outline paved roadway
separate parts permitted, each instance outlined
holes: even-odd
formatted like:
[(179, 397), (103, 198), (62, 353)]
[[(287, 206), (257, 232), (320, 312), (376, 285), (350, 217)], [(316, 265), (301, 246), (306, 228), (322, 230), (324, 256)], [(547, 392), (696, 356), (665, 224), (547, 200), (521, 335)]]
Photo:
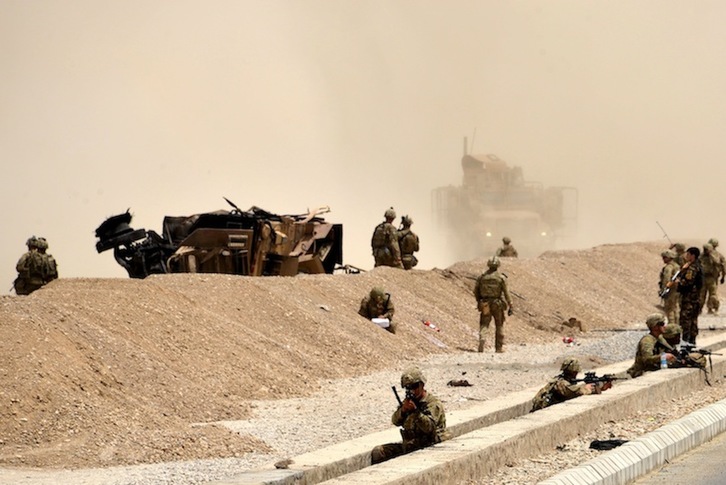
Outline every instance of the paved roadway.
[(681, 484), (696, 485), (726, 485), (726, 433), (722, 433), (709, 442), (682, 455), (660, 469), (632, 483), (631, 485)]

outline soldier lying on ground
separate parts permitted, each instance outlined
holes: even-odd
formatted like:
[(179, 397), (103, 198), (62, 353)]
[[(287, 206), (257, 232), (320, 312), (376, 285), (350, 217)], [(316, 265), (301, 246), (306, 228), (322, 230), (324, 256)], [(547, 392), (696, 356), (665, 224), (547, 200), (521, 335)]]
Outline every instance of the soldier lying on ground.
[(566, 358), (561, 365), (561, 374), (557, 376), (553, 379), (537, 393), (533, 401), (533, 406), (531, 412), (584, 395), (597, 394), (612, 387), (612, 381), (605, 379), (604, 381), (592, 383), (585, 383), (577, 380), (577, 375), (581, 370), (581, 366), (579, 362), (576, 358)]

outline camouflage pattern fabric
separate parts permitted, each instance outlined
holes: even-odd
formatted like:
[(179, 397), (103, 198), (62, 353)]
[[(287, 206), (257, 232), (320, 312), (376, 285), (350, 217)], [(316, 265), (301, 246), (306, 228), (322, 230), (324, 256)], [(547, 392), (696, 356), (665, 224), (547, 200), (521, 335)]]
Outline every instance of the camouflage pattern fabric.
[(679, 324), (683, 330), (682, 339), (687, 342), (694, 343), (699, 332), (698, 325), (698, 317), (701, 310), (700, 295), (703, 284), (703, 273), (699, 263), (697, 261), (692, 264), (687, 266), (685, 263), (681, 270), (681, 278), (678, 285), (678, 292), (680, 295), (680, 307)]
[(45, 272), (45, 263), (43, 257), (36, 248), (32, 248), (21, 256), (16, 265), (18, 275), (14, 283), (14, 288), (17, 295), (28, 295), (40, 288), (47, 282), (44, 280)]
[(395, 308), (393, 302), (387, 293), (385, 300), (383, 299), (377, 300), (368, 295), (362, 299), (358, 314), (369, 320), (373, 318), (388, 318), (390, 322), (390, 326), (385, 329), (395, 334), (396, 330), (396, 326), (393, 321), (393, 316), (395, 312)]
[(641, 338), (637, 347), (634, 364), (626, 371), (633, 378), (642, 376), (644, 372), (651, 371), (655, 371), (660, 369), (660, 354), (668, 349), (651, 333), (649, 333)]
[(496, 256), (501, 257), (512, 257), (517, 258), (518, 254), (517, 250), (510, 244), (505, 244), (496, 250)]
[[(680, 297), (677, 291), (670, 291), (667, 296), (663, 300), (664, 308), (664, 312), (669, 322), (677, 325), (679, 323), (680, 301)], [(674, 260), (672, 260), (663, 266), (661, 272), (660, 285), (659, 287), (661, 291), (665, 288), (668, 282), (670, 282), (674, 275), (680, 268)]]
[[(504, 338), (503, 327), (505, 319), (505, 311), (512, 306), (511, 299), (508, 289), (506, 278), (494, 268), (490, 268), (477, 279), (476, 285), (474, 291), (474, 295), (477, 300), (480, 312), (479, 346), (479, 352), (483, 351), (486, 337), (490, 323), (493, 317), (495, 323), (495, 352), (503, 352)], [(482, 311), (482, 304), (488, 304), (489, 311)]]
[(581, 383), (575, 382), (576, 376), (570, 379), (566, 378), (562, 373), (560, 375), (551, 380), (538, 392), (533, 400), (533, 406), (531, 412), (545, 408), (551, 405), (556, 404), (584, 395), (588, 395), (593, 393), (600, 393), (602, 385), (599, 383), (593, 387), (594, 391), (589, 390), (585, 383)]
[(406, 414), (400, 405), (392, 416), (392, 423), (396, 426), (401, 426), (402, 443), (391, 443), (377, 446), (372, 450), (371, 457), (372, 464), (376, 464), (449, 439), (450, 434), (446, 428), (446, 419), (443, 405), (437, 397), (428, 392), (417, 404), (422, 411), (416, 410)]
[(401, 253), (398, 241), (397, 231), (393, 224), (384, 221), (375, 228), (371, 241), (372, 251), (374, 258), (376, 267), (381, 266), (389, 266), (403, 268), (401, 260)]
[(409, 228), (398, 231), (397, 236), (399, 243), (403, 268), (409, 270), (416, 266), (418, 262), (417, 258), (415, 257), (413, 253), (419, 251), (419, 237)]
[(718, 289), (719, 279), (724, 273), (724, 266), (722, 261), (723, 255), (712, 249), (707, 252), (702, 253), (699, 259), (703, 272), (704, 283), (701, 289), (700, 296), (700, 302), (701, 308), (707, 307), (709, 313), (714, 313), (718, 312), (720, 305), (718, 294)]

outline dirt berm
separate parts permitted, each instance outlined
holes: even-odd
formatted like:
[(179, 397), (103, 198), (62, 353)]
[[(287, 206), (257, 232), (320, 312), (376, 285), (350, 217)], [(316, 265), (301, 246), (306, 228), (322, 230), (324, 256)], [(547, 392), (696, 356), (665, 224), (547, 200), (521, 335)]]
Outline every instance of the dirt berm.
[[(400, 365), (433, 353), (475, 351), (478, 317), (472, 292), (475, 278), (485, 268), (485, 261), (470, 261), (443, 269), (404, 271), (385, 267), (361, 274), (261, 278), (203, 274), (153, 276), (143, 280), (117, 279), (60, 279), (27, 297), (5, 296), (0, 299), (0, 466), (77, 468), (242, 455), (253, 450), (265, 451), (267, 445), (254, 437), (241, 437), (220, 426), (189, 426), (193, 423), (243, 419), (250, 414), (249, 400), (299, 397), (316, 390), (321, 379), (345, 378)], [(588, 331), (577, 338), (595, 337), (597, 329), (629, 327), (655, 309), (662, 243), (635, 243), (547, 253), (536, 259), (505, 259), (501, 269), (508, 275), (516, 313), (506, 321), (507, 346), (549, 342), (569, 331), (560, 324), (572, 316), (581, 321)], [(393, 336), (357, 315), (360, 299), (375, 285), (393, 294), (399, 331)], [(439, 333), (421, 324), (426, 319), (442, 329)]]

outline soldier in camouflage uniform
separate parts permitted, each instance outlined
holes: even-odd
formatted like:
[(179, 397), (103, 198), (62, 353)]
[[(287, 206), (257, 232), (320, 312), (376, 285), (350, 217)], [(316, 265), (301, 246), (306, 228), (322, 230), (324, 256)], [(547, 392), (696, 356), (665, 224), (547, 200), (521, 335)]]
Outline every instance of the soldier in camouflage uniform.
[(714, 249), (712, 244), (708, 243), (703, 246), (703, 251), (699, 258), (700, 263), (703, 271), (703, 284), (700, 294), (700, 301), (701, 309), (706, 307), (709, 314), (718, 313), (720, 304), (718, 296), (718, 290), (719, 278), (723, 275), (724, 269), (718, 253), (714, 253)]
[(397, 237), (400, 249), (403, 268), (409, 270), (417, 265), (418, 261), (413, 253), (419, 251), (419, 237), (410, 229), (413, 222), (411, 218), (407, 215), (402, 217), (401, 223), (402, 227), (397, 231)]
[(663, 300), (663, 306), (665, 314), (669, 322), (678, 325), (680, 308), (679, 305), (680, 297), (677, 291), (672, 288), (672, 281), (675, 274), (679, 271), (680, 267), (675, 261), (675, 252), (672, 250), (667, 250), (661, 253), (664, 265), (660, 273), (659, 290), (660, 295), (665, 289), (670, 288)]
[(703, 272), (699, 262), (700, 250), (695, 247), (689, 247), (685, 254), (686, 261), (681, 267), (679, 276), (676, 280), (677, 286), (677, 290), (680, 295), (680, 308), (679, 323), (683, 331), (682, 340), (695, 346), (696, 344), (696, 338), (699, 332), (698, 325), (698, 319), (701, 309), (700, 295), (703, 284)]
[(34, 235), (25, 242), (29, 250), (21, 256), (16, 265), (18, 275), (13, 284), (15, 291), (17, 295), (28, 295), (40, 288), (45, 284), (45, 276), (44, 261), (42, 256), (38, 250), (38, 240)]
[(402, 443), (392, 443), (376, 446), (371, 453), (371, 464), (376, 464), (446, 440), (451, 436), (446, 427), (446, 419), (443, 405), (439, 399), (425, 390), (425, 378), (420, 370), (414, 367), (404, 371), (401, 377), (401, 385), (406, 391), (406, 397), (393, 414), (391, 419), (393, 424), (401, 427)]
[(386, 293), (381, 287), (374, 287), (367, 296), (362, 299), (358, 314), (369, 320), (376, 318), (389, 319), (389, 326), (384, 328), (390, 332), (396, 334), (396, 326), (392, 320), (395, 310), (390, 293)]
[(674, 243), (668, 248), (675, 252), (675, 260), (679, 267), (685, 263), (685, 254), (686, 248), (685, 244), (681, 243)]
[(517, 258), (518, 254), (517, 250), (511, 244), (511, 238), (507, 237), (502, 238), (503, 246), (497, 249), (496, 256), (501, 257), (512, 257)]
[(724, 284), (726, 277), (726, 259), (717, 249), (719, 245), (719, 241), (715, 238), (711, 238), (708, 242), (714, 248), (712, 252), (716, 260), (719, 262), (722, 269), (722, 272), (720, 276), (720, 284)]
[(483, 352), (487, 331), (493, 317), (495, 322), (495, 349), (496, 353), (502, 353), (504, 340), (503, 327), (505, 319), (505, 310), (509, 316), (513, 311), (512, 303), (507, 284), (506, 276), (498, 272), (500, 261), (498, 257), (494, 256), (487, 261), (488, 270), (477, 278), (474, 293), (477, 303), (477, 307), (480, 312), (480, 323), (478, 352)]
[(384, 212), (385, 221), (378, 225), (375, 229), (372, 237), (371, 244), (376, 267), (381, 266), (390, 266), (399, 268), (403, 268), (396, 227), (391, 223), (396, 219), (396, 214), (392, 207)]
[(39, 237), (37, 240), (38, 252), (43, 256), (44, 274), (44, 283), (48, 283), (53, 280), (58, 278), (57, 263), (55, 259), (47, 250), (49, 246), (47, 240), (43, 237)]
[[(666, 324), (666, 319), (664, 315), (659, 313), (653, 313), (648, 316), (646, 320), (646, 324), (650, 332), (640, 339), (636, 352), (635, 360), (633, 364), (626, 372), (633, 378), (642, 376), (644, 372), (659, 370), (660, 366), (661, 354), (670, 350), (662, 336), (664, 332)], [(666, 360), (670, 364), (675, 361), (675, 356), (670, 353), (666, 353)]]
[(581, 366), (579, 362), (576, 358), (566, 358), (561, 365), (561, 374), (557, 376), (553, 379), (537, 393), (533, 401), (533, 406), (530, 412), (542, 409), (554, 404), (560, 403), (583, 395), (598, 394), (612, 387), (612, 382), (584, 383), (580, 383), (576, 382), (577, 376), (581, 370)]

